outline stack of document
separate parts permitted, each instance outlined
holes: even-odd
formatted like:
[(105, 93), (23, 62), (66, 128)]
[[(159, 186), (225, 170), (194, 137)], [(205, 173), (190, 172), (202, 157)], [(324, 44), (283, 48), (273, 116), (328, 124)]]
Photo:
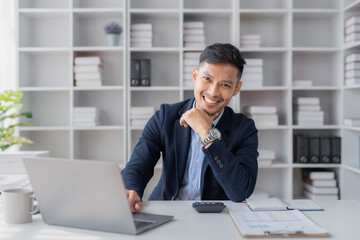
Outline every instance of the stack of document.
[(200, 56), (201, 52), (184, 52), (183, 57), (183, 78), (184, 86), (189, 87), (193, 87), (193, 71), (195, 67), (198, 67), (199, 61)]
[(301, 125), (323, 125), (324, 123), (324, 113), (321, 109), (320, 104), (320, 99), (316, 97), (299, 97), (295, 99), (294, 103), (294, 124)]
[(131, 107), (130, 112), (130, 125), (134, 127), (144, 127), (148, 121), (152, 116), (155, 112), (155, 107), (149, 107), (143, 106), (145, 107)]
[(328, 199), (337, 200), (339, 191), (335, 177), (335, 173), (332, 171), (326, 171), (319, 169), (318, 170), (302, 169), (302, 175), (304, 186), (304, 194), (307, 198), (315, 200), (324, 199)]
[(277, 107), (275, 106), (249, 106), (244, 108), (244, 112), (247, 116), (255, 121), (255, 123), (256, 127), (260, 128), (267, 127), (275, 127), (279, 125), (279, 123), (277, 111)]
[(88, 127), (100, 125), (99, 114), (100, 112), (98, 108), (96, 107), (74, 107), (73, 114), (73, 125), (77, 127)]
[(204, 22), (200, 21), (197, 22), (184, 22), (184, 47), (186, 47), (205, 48), (206, 44), (205, 43), (205, 37)]
[(271, 165), (273, 160), (275, 160), (275, 151), (273, 150), (260, 150), (259, 148), (258, 153), (259, 151), (258, 161), (258, 165), (261, 166), (269, 166)]
[(152, 47), (153, 45), (153, 31), (152, 24), (150, 23), (133, 23), (135, 24), (131, 24), (131, 31), (130, 35), (131, 39), (131, 47)]
[(322, 207), (315, 203), (311, 200), (307, 199), (293, 200), (285, 200), (278, 198), (268, 198), (264, 199), (247, 199), (246, 202), (249, 208), (253, 211), (266, 211), (285, 210), (296, 209), (302, 211), (320, 211), (324, 210)]
[(349, 86), (353, 85), (360, 84), (360, 53), (353, 53), (351, 54), (346, 56), (345, 75), (345, 85)]
[(261, 35), (255, 34), (245, 34), (240, 36), (240, 46), (243, 48), (256, 48), (260, 47), (261, 41)]
[(102, 71), (103, 61), (101, 57), (99, 56), (89, 56), (87, 57), (76, 57), (74, 60), (75, 65), (74, 66), (74, 70), (75, 86), (82, 87), (97, 87), (102, 85), (103, 77)]
[(260, 59), (245, 59), (246, 63), (244, 67), (243, 76), (242, 74), (243, 89), (254, 89), (261, 88), (263, 85), (263, 59), (259, 58)]
[(346, 20), (345, 23), (345, 42), (347, 43), (351, 43), (355, 42), (360, 41), (360, 16), (352, 16)]

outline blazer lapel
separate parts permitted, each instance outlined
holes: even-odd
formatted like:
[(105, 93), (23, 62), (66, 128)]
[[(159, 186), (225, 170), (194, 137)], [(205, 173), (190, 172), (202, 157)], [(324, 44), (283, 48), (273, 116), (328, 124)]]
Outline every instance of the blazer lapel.
[(180, 118), (175, 121), (174, 132), (175, 154), (176, 167), (177, 189), (177, 193), (182, 183), (183, 178), (186, 166), (186, 165), (189, 149), (191, 138), (191, 128), (189, 127), (186, 128), (180, 125), (180, 121), (179, 121), (183, 113), (192, 108), (192, 106), (194, 99), (190, 99), (179, 112), (179, 117)]

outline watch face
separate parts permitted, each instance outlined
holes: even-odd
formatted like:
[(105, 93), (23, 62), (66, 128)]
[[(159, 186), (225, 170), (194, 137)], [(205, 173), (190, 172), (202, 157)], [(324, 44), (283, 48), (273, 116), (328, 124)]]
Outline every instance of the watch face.
[(214, 137), (212, 138), (219, 139), (221, 138), (221, 133), (218, 129), (214, 128), (213, 128), (211, 129), (210, 129), (209, 133)]

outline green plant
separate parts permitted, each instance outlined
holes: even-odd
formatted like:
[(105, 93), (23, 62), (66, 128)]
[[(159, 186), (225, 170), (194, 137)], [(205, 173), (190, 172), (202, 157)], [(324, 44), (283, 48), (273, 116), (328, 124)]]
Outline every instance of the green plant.
[(16, 91), (11, 90), (7, 91), (7, 90), (0, 94), (0, 149), (3, 151), (14, 145), (18, 145), (20, 146), (24, 143), (28, 143), (32, 144), (33, 141), (24, 137), (13, 136), (15, 132), (15, 127), (19, 126), (30, 125), (34, 125), (31, 123), (20, 123), (18, 119), (21, 115), (27, 118), (32, 118), (32, 114), (30, 111), (20, 112), (24, 104), (21, 100), (23, 96), (23, 92), (18, 90)]

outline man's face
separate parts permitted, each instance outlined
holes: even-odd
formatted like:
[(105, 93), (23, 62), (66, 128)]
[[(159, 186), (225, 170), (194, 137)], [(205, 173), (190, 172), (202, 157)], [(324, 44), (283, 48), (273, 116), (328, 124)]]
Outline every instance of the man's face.
[(237, 80), (238, 71), (237, 67), (229, 63), (223, 63), (213, 64), (205, 62), (200, 64), (199, 69), (195, 68), (193, 72), (194, 90), (194, 94), (196, 101), (196, 107), (205, 110), (205, 112), (211, 115), (218, 113), (220, 114), (226, 105), (227, 106), (231, 99), (231, 97), (237, 95), (241, 88), (242, 82)]

